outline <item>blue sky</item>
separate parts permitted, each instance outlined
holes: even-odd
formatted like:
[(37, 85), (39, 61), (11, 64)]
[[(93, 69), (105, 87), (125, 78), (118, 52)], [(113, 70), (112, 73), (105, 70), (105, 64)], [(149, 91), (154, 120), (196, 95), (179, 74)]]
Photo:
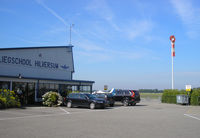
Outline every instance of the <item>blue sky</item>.
[(176, 89), (185, 89), (185, 84), (190, 84), (194, 87), (200, 87), (200, 34), (200, 0), (118, 0), (28, 0), (0, 0), (0, 38), (0, 48), (11, 47), (53, 46), (58, 45), (69, 45), (69, 28), (70, 24), (76, 24), (72, 29), (72, 39), (75, 67), (74, 79), (83, 80), (95, 80), (94, 89), (103, 89), (104, 85), (108, 85), (108, 88), (145, 89), (149, 88), (166, 89), (171, 88), (171, 43), (169, 39), (170, 35), (175, 35), (176, 39), (175, 46), (176, 57), (174, 59), (174, 84)]

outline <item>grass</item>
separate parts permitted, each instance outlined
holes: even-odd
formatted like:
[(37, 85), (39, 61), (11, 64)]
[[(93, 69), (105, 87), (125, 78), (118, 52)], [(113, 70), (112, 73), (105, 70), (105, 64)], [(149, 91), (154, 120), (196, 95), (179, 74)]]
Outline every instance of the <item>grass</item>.
[(146, 98), (155, 99), (159, 99), (162, 95), (162, 93), (140, 93), (141, 98)]

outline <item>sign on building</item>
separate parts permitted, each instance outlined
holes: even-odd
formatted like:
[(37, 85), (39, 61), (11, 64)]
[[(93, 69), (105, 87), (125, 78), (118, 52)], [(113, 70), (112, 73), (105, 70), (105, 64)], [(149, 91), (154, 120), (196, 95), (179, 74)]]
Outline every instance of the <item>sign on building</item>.
[(73, 47), (63, 46), (58, 47), (54, 46), (56, 47), (44, 47), (22, 48), (15, 48), (1, 49), (0, 47), (0, 75), (7, 76), (18, 76), (19, 73), (23, 77), (35, 78), (52, 79), (56, 79), (71, 80), (72, 78), (72, 74), (74, 71), (72, 48)]

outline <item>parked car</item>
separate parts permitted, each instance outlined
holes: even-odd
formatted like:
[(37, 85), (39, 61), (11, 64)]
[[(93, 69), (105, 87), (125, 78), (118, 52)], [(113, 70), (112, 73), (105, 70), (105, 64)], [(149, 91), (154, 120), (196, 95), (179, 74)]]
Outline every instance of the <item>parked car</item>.
[(87, 93), (71, 93), (66, 97), (65, 101), (64, 101), (68, 108), (71, 108), (75, 106), (82, 107), (87, 107), (91, 109), (100, 108), (105, 108), (106, 103), (104, 99), (102, 99), (98, 98), (91, 94)]
[(131, 105), (136, 105), (136, 103), (139, 103), (141, 99), (140, 100), (140, 95), (139, 91), (135, 90), (128, 90), (132, 93), (132, 97), (134, 98), (134, 103)]
[(123, 103), (124, 106), (133, 105), (137, 105), (135, 104), (140, 102), (140, 95), (138, 91), (134, 90), (128, 90), (114, 89), (116, 90), (112, 91), (112, 94), (115, 101), (119, 101)]
[(109, 106), (113, 107), (115, 102), (114, 98), (113, 98), (112, 94), (108, 93), (104, 92), (106, 93), (96, 93), (92, 94), (94, 95), (98, 98), (104, 99), (106, 101), (106, 105)]

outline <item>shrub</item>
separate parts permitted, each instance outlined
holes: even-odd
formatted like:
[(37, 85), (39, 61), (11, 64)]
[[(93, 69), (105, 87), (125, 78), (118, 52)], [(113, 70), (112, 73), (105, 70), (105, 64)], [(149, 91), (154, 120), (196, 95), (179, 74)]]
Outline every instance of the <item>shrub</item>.
[(6, 90), (7, 89), (2, 90), (1, 88), (0, 93), (0, 108), (4, 108), (15, 107), (19, 107), (21, 106), (17, 95), (16, 95), (14, 91)]
[(0, 95), (0, 109), (5, 108), (6, 108), (6, 98), (5, 98)]
[(200, 88), (197, 88), (192, 90), (191, 99), (191, 103), (190, 101), (191, 105), (200, 105)]
[(43, 105), (48, 106), (60, 106), (62, 103), (62, 98), (60, 94), (59, 93), (50, 91), (50, 92), (45, 93), (42, 97), (43, 103)]
[(19, 105), (17, 103), (18, 101), (17, 102), (14, 96), (10, 96), (8, 100), (7, 101), (7, 106), (10, 107), (15, 107)]
[(187, 92), (185, 90), (181, 90), (173, 89), (175, 90), (169, 89), (165, 89), (162, 96), (162, 101), (161, 99), (162, 103), (172, 103), (176, 104), (176, 95), (187, 95)]

